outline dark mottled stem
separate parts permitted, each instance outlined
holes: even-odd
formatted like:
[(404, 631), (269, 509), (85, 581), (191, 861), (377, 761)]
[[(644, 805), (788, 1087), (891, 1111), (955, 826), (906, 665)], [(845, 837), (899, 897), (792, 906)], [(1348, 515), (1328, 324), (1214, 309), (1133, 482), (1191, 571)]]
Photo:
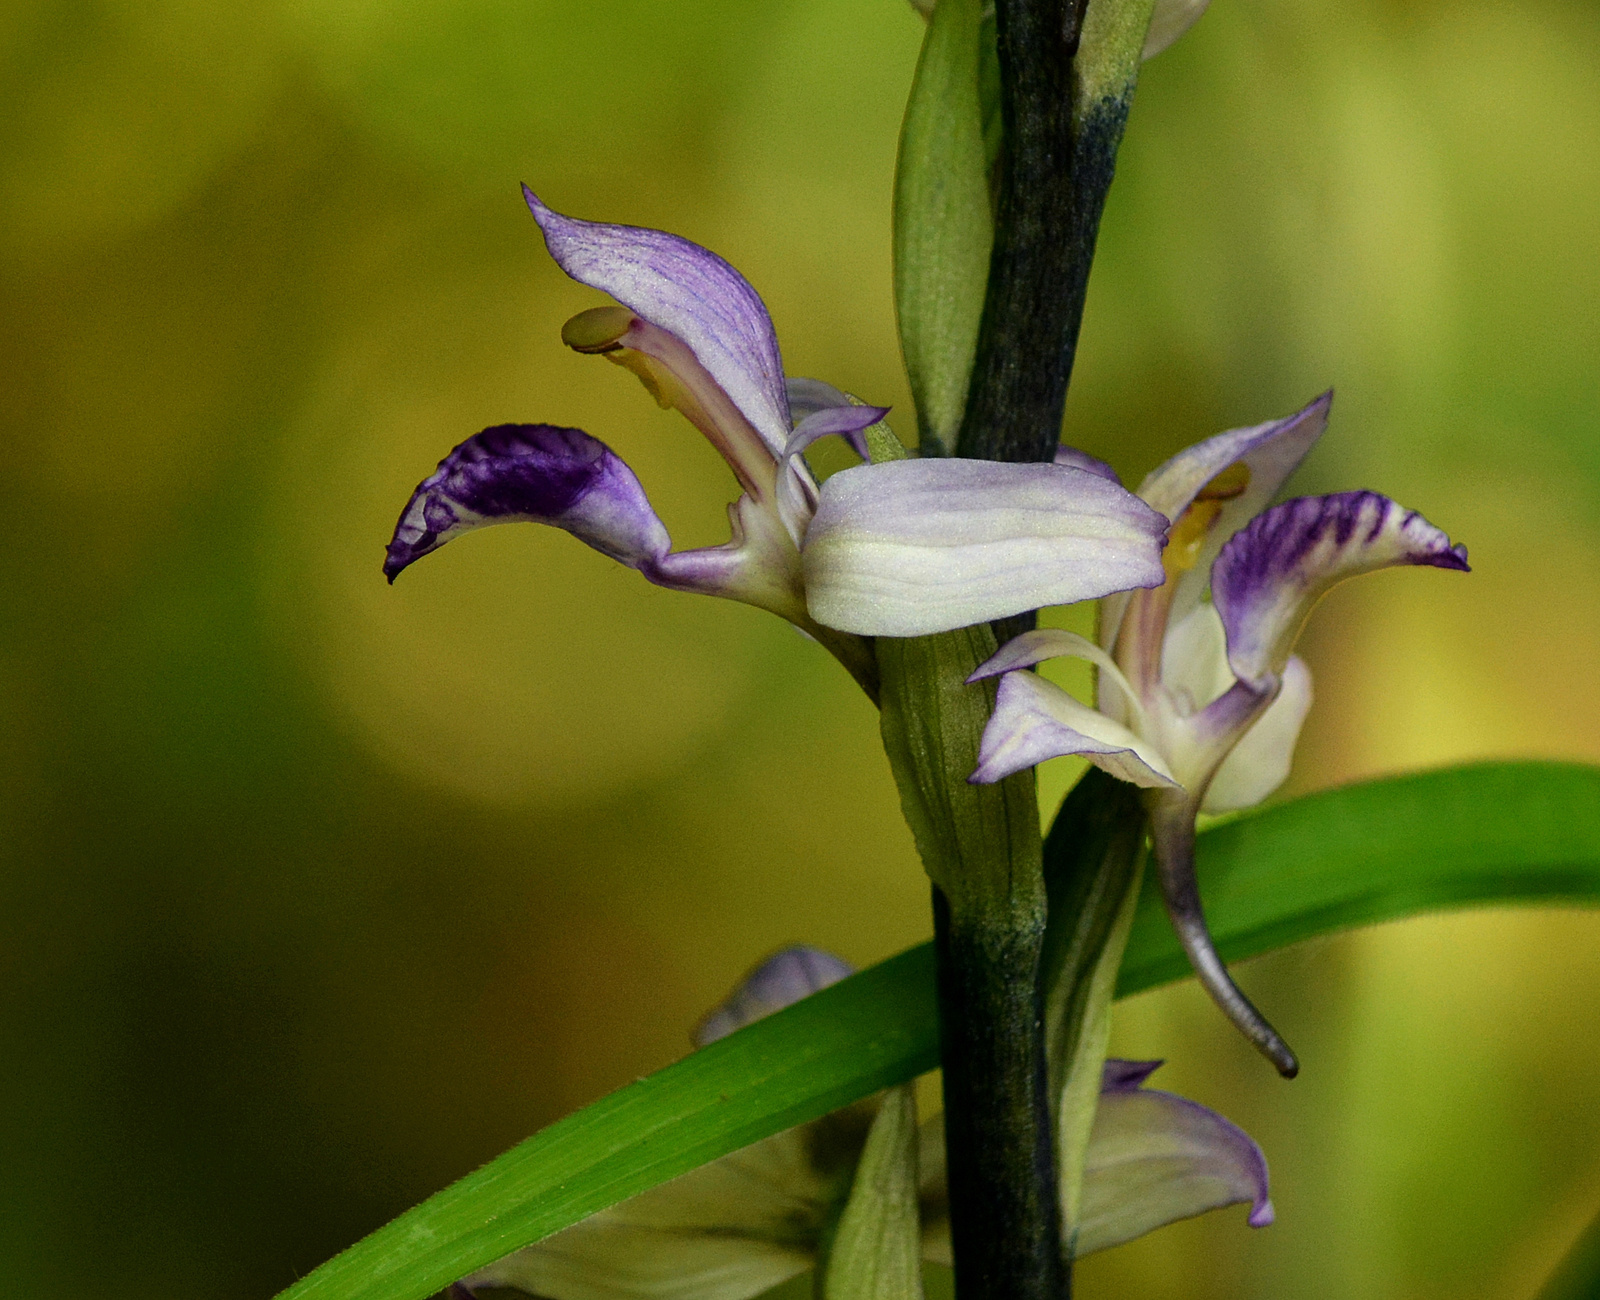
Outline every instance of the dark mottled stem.
[[(1050, 461), (1057, 447), (1098, 227), (1126, 117), (1143, 33), (1140, 19), (1102, 29), (1101, 49), (1090, 49), (1088, 0), (996, 0), (1003, 147), (994, 239), (978, 344), (956, 447), (959, 456), (1010, 461)], [(1066, 1300), (1072, 1285), (1062, 1243), (1039, 973), (1043, 938), (1043, 880), (1035, 861), (1012, 864), (1009, 890), (973, 901), (935, 892), (952, 1236), (959, 1300)], [(1003, 638), (1032, 624), (1026, 615), (994, 629)], [(1093, 0), (1106, 15), (1120, 14), (1119, 0)], [(1081, 59), (1094, 75), (1073, 68), (1084, 36)]]
[(1063, 1257), (1051, 1131), (1038, 966), (1043, 938), (1043, 916), (965, 916), (954, 912), (944, 894), (935, 886), (934, 903), (952, 1235), (957, 1291), (962, 1300), (1057, 1300), (1068, 1293), (1069, 1281)]
[(1075, 0), (996, 0), (1004, 147), (994, 243), (985, 305), (957, 455), (1011, 461), (1049, 461), (1058, 442), (1099, 224), (1131, 98), (1131, 84), (1080, 105), (1075, 123), (1073, 55), (1084, 15)]

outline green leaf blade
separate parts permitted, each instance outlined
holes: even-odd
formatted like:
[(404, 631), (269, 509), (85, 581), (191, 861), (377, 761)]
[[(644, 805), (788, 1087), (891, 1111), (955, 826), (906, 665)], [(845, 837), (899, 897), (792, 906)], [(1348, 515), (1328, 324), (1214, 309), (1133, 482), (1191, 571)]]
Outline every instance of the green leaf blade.
[[(931, 1070), (939, 1063), (932, 946), (923, 944), (742, 1030), (557, 1122), (367, 1237), (281, 1294), (280, 1300), (422, 1300), (462, 1276), (597, 1211), (729, 1152)], [(1600, 905), (1600, 768), (1558, 763), (1495, 763), (1370, 782), (1305, 796), (1213, 827), (1199, 837), (1198, 864), (1208, 916), (1223, 957), (1234, 962), (1319, 935), (1431, 911), (1488, 904)], [(1188, 976), (1188, 969), (1154, 889), (1147, 885), (1136, 910), (1117, 993), (1121, 997)]]
[(913, 949), (746, 1028), (563, 1118), (367, 1237), (280, 1294), (282, 1300), (421, 1300), (474, 1270), (602, 1209), (739, 1148), (937, 1067), (937, 1022), (931, 948)]

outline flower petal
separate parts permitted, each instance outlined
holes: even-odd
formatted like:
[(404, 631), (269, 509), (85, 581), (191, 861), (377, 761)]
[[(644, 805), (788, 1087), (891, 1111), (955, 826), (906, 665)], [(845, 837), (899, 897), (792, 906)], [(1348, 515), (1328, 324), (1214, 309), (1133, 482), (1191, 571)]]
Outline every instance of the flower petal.
[(524, 185), (525, 200), (543, 232), (551, 256), (571, 278), (609, 294), (647, 321), (680, 338), (765, 440), (774, 458), (780, 454), (792, 428), (777, 337), (769, 315), (759, 295), (731, 265), (711, 251), (680, 237), (653, 229), (584, 221), (554, 212)]
[(725, 1001), (706, 1015), (692, 1033), (696, 1047), (702, 1047), (835, 983), (855, 972), (851, 965), (830, 953), (807, 945), (794, 945), (778, 952), (751, 970)]
[[(827, 409), (860, 405), (852, 396), (832, 385), (817, 379), (790, 376), (786, 379), (790, 412), (797, 428), (804, 424), (807, 417)], [(848, 431), (844, 435), (851, 446), (863, 460), (869, 459), (865, 438), (858, 431)]]
[(463, 1279), (467, 1287), (508, 1287), (548, 1300), (746, 1300), (806, 1270), (813, 1265), (815, 1243), (834, 1191), (833, 1180), (816, 1170), (808, 1128), (798, 1128), (776, 1135), (634, 1197), (517, 1252)]
[[(1207, 586), (1211, 565), (1225, 541), (1269, 504), (1324, 431), (1332, 399), (1331, 390), (1288, 418), (1228, 431), (1184, 449), (1148, 475), (1137, 490), (1139, 496), (1176, 523), (1209, 482), (1241, 460), (1250, 472), (1244, 491), (1221, 503), (1187, 569), (1178, 578), (1168, 615), (1169, 621), (1179, 620), (1198, 604)], [(1107, 648), (1115, 644), (1128, 596), (1108, 599), (1102, 613), (1100, 640)]]
[(981, 740), (978, 768), (968, 780), (977, 783), (991, 783), (1052, 757), (1078, 753), (1116, 777), (1142, 787), (1178, 788), (1160, 754), (1122, 725), (1078, 701), (1062, 689), (1032, 673), (1023, 671), (1007, 673), (999, 684), (995, 708)]
[(1300, 729), (1312, 703), (1312, 685), (1309, 667), (1297, 656), (1292, 656), (1287, 663), (1278, 695), (1229, 752), (1208, 785), (1201, 810), (1209, 814), (1251, 807), (1270, 796), (1288, 777)]
[(1224, 539), (1267, 505), (1325, 430), (1332, 399), (1331, 390), (1287, 418), (1224, 432), (1185, 449), (1151, 472), (1140, 485), (1137, 495), (1175, 522), (1207, 484), (1234, 463), (1242, 461), (1250, 468), (1250, 481), (1244, 491), (1226, 503), (1213, 530)]
[(1057, 447), (1053, 460), (1055, 464), (1081, 469), (1106, 479), (1121, 486), (1121, 478), (1109, 464), (1081, 450), (1062, 444)]
[(581, 430), (548, 425), (507, 424), (488, 428), (458, 445), (416, 489), (400, 518), (383, 569), (390, 581), (412, 563), (462, 533), (491, 524), (518, 521), (540, 522), (563, 528), (596, 549), (629, 566), (645, 570), (663, 559), (671, 541), (631, 469), (606, 446)]
[(1164, 1064), (1164, 1060), (1138, 1061), (1107, 1057), (1102, 1066), (1101, 1094), (1138, 1089), (1158, 1069)]
[(1284, 671), (1293, 643), (1317, 598), (1337, 583), (1355, 575), (1397, 565), (1423, 565), (1468, 571), (1466, 550), (1416, 513), (1375, 492), (1360, 491), (1290, 500), (1261, 515), (1226, 543), (1211, 572), (1213, 599), (1226, 629), (1229, 663), (1240, 680), (1258, 688)]
[(862, 404), (848, 404), (819, 409), (806, 416), (794, 430), (779, 461), (777, 495), (780, 517), (797, 547), (801, 544), (816, 506), (817, 488), (806, 462), (796, 459), (809, 447), (824, 436), (843, 435), (866, 460), (866, 446), (862, 431), (884, 419), (890, 409)]
[(1120, 1085), (1103, 1092), (1088, 1149), (1080, 1229), (1074, 1254), (1083, 1255), (1123, 1243), (1163, 1225), (1236, 1202), (1251, 1203), (1250, 1226), (1261, 1227), (1273, 1222), (1265, 1158), (1256, 1143), (1238, 1127), (1208, 1108), (1170, 1093)]
[(970, 683), (1037, 665), (1052, 658), (1068, 656), (1086, 659), (1120, 681), (1124, 675), (1109, 654), (1079, 634), (1056, 628), (1039, 628), (1019, 635), (1011, 639), (966, 679)]
[(897, 461), (842, 470), (827, 481), (805, 542), (804, 563), (808, 604), (813, 617), (827, 626), (869, 635), (914, 636), (965, 626), (1053, 604), (1067, 603), (1137, 586), (1159, 585), (1164, 579), (1159, 560), (1166, 520), (1114, 484), (1082, 470), (1048, 464), (1011, 464), (954, 458)]
[(1207, 9), (1210, 0), (1157, 0), (1151, 18), (1140, 59), (1147, 60), (1168, 48), (1194, 25)]

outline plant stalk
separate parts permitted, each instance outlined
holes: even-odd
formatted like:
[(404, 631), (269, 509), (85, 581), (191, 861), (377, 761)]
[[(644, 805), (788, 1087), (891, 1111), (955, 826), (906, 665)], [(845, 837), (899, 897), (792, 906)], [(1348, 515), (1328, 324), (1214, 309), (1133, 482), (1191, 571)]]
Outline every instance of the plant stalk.
[(1006, 916), (963, 916), (953, 910), (944, 892), (933, 890), (951, 1226), (957, 1294), (964, 1300), (1057, 1300), (1069, 1294), (1069, 1279), (1063, 1251), (1047, 1082), (1038, 973), (1045, 921), (1039, 909), (1019, 909)]
[(1074, 360), (1098, 230), (1132, 96), (1137, 60), (1095, 45), (1085, 48), (1088, 68), (1074, 66), (1081, 41), (1099, 35), (1094, 5), (1122, 9), (1117, 0), (1100, 0), (1081, 8), (1076, 0), (995, 0), (1004, 140), (995, 230), (984, 309), (956, 455), (1010, 461), (1049, 461), (1055, 453)]

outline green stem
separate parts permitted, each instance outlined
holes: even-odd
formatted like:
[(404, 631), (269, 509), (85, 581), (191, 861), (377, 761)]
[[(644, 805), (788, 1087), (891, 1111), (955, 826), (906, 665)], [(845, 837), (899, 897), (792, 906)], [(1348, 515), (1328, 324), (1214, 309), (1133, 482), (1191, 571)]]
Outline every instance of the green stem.
[(991, 629), (981, 625), (926, 638), (878, 640), (884, 742), (900, 790), (902, 806), (933, 884), (952, 1240), (958, 1292), (963, 1300), (1057, 1300), (1067, 1294), (1058, 1209), (1039, 976), (1047, 907), (1033, 773), (1026, 772), (992, 785), (970, 785), (965, 778), (976, 766), (979, 737), (993, 705), (994, 683), (966, 684), (965, 677), (995, 649)]

